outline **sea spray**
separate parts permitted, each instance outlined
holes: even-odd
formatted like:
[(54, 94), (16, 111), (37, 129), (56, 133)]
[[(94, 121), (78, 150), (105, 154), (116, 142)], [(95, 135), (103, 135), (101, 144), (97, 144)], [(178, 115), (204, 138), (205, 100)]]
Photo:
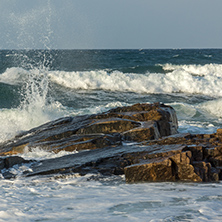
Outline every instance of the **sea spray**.
[[(0, 142), (4, 141), (11, 138), (22, 131), (27, 130), (34, 127), (49, 121), (60, 117), (66, 115), (68, 113), (61, 103), (52, 99), (48, 94), (49, 89), (48, 76), (47, 77), (48, 72), (47, 68), (35, 68), (27, 70), (20, 68), (13, 68), (9, 71), (17, 72), (21, 73), (11, 80), (6, 78), (7, 75), (4, 75), (5, 80), (8, 80), (13, 83), (18, 82), (23, 82), (20, 80), (25, 80), (22, 87), (21, 92), (21, 99), (20, 104), (17, 108), (5, 109), (0, 109), (0, 124), (5, 127), (1, 129), (0, 136)], [(21, 79), (19, 77), (21, 74)]]
[[(9, 16), (11, 22), (17, 29), (16, 33), (17, 33), (16, 47), (23, 50), (14, 50), (7, 54), (6, 57), (10, 56), (14, 66), (6, 69), (0, 76), (0, 82), (15, 85), (20, 85), (20, 103), (18, 107), (11, 109), (0, 109), (0, 124), (5, 127), (1, 129), (0, 136), (0, 142), (2, 142), (13, 137), (22, 131), (27, 130), (51, 120), (58, 118), (67, 114), (65, 109), (62, 104), (56, 101), (49, 96), (49, 87), (48, 73), (53, 60), (50, 49), (50, 44), (52, 36), (51, 22), (52, 10), (50, 0), (48, 0), (46, 4), (41, 7), (31, 10), (24, 14), (17, 14), (11, 13)], [(43, 48), (48, 50), (33, 50), (29, 50), (29, 48), (35, 48), (36, 42), (42, 43)], [(38, 36), (38, 41), (35, 40)]]
[(61, 113), (61, 109), (62, 105), (54, 100), (48, 96), (49, 87), (48, 78), (48, 67), (44, 65), (48, 65), (52, 62), (50, 60), (51, 58), (48, 52), (39, 50), (34, 53), (34, 56), (31, 56), (29, 50), (23, 50), (17, 51), (17, 50), (12, 52), (12, 58), (14, 62), (18, 67), (7, 68), (4, 73), (0, 77), (0, 81), (9, 84), (16, 85), (20, 85), (20, 103), (18, 107), (11, 109), (0, 109), (0, 124), (5, 127), (0, 131), (0, 141), (2, 142), (13, 137), (22, 131), (29, 130), (29, 129), (59, 117), (65, 113)]

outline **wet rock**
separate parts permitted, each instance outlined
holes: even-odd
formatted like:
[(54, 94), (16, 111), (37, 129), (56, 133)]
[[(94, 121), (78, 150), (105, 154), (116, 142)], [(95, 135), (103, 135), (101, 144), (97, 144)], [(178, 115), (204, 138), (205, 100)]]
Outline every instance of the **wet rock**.
[(203, 150), (204, 150), (203, 146), (200, 146), (196, 145), (198, 146), (190, 146), (183, 149), (183, 151), (189, 150), (190, 152), (191, 150), (193, 160), (196, 161), (200, 161), (204, 159), (204, 155)]
[(0, 161), (0, 170), (4, 169), (5, 167), (5, 162), (3, 158), (1, 158)]
[(27, 163), (30, 162), (26, 160), (21, 157), (17, 156), (12, 156), (8, 157), (4, 159), (5, 164), (5, 168), (9, 168), (17, 164)]
[[(35, 149), (36, 147), (50, 151), (59, 152), (62, 150), (69, 151), (79, 151), (79, 152), (57, 158), (32, 162), (31, 170), (23, 173), (23, 176), (27, 176), (56, 174), (58, 177), (66, 174), (75, 174), (84, 175), (88, 173), (92, 173), (104, 175), (118, 175), (125, 174), (126, 182), (163, 181), (181, 181), (204, 182), (218, 181), (222, 179), (222, 129), (218, 129), (216, 133), (210, 134), (181, 134), (177, 133), (177, 120), (175, 112), (172, 107), (157, 103), (155, 104), (136, 104), (132, 106), (116, 108), (104, 113), (62, 118), (45, 124), (23, 133), (10, 140), (0, 145), (0, 152), (2, 156), (14, 154), (29, 150)], [(16, 156), (9, 156), (0, 158), (0, 169), (5, 178), (13, 178), (16, 176), (10, 172), (10, 168), (17, 164), (20, 165), (26, 162), (23, 158)]]
[(211, 164), (209, 163), (207, 163), (203, 161), (196, 161), (198, 162), (193, 162), (193, 164), (195, 171), (199, 176), (203, 182), (208, 182), (212, 180), (214, 181), (218, 181), (218, 174), (217, 177), (213, 174), (215, 173), (211, 170)]
[(154, 159), (149, 161), (145, 163), (141, 162), (140, 164), (137, 164), (126, 167), (124, 171), (126, 179), (126, 182), (130, 182), (159, 181), (175, 181), (175, 177), (172, 172), (172, 161), (169, 160), (169, 158), (157, 158), (159, 159)]
[[(188, 163), (181, 158), (181, 162), (179, 165), (177, 160), (175, 162), (175, 155), (174, 158), (170, 157), (176, 164), (176, 174), (177, 174), (176, 178), (181, 181), (185, 180), (192, 181), (201, 181), (205, 182), (216, 181), (221, 180), (222, 170), (221, 172), (222, 166), (222, 144), (220, 139), (222, 130), (218, 129), (216, 133), (212, 134), (199, 134), (195, 135), (187, 134), (179, 134), (171, 136), (156, 140), (146, 142), (142, 143), (145, 145), (149, 144), (152, 145), (156, 144), (160, 145), (173, 144), (178, 145), (180, 144), (186, 147), (181, 149), (181, 154), (190, 151)], [(190, 175), (188, 178), (185, 173), (189, 171), (189, 170), (185, 168), (189, 167), (190, 171)]]
[(16, 175), (8, 171), (4, 172), (3, 171), (2, 175), (4, 178), (5, 179), (12, 179), (16, 178)]
[(158, 153), (160, 154), (158, 158), (147, 160), (149, 161), (142, 161), (138, 164), (129, 166), (125, 168), (125, 173), (127, 183), (128, 182), (153, 181), (157, 182), (166, 181), (188, 181), (199, 182), (203, 181), (201, 177), (195, 172), (195, 169), (191, 162), (192, 155), (190, 151), (182, 152), (182, 148), (175, 154), (170, 152), (164, 153)]
[(45, 124), (17, 136), (15, 138), (0, 145), (0, 155), (10, 155), (24, 152), (25, 149), (29, 150), (38, 147), (50, 151), (58, 152), (62, 150), (70, 151), (79, 150), (84, 150), (101, 148), (112, 145), (120, 145), (124, 140), (138, 142), (155, 139), (177, 133), (177, 119), (176, 114), (173, 108), (159, 103), (155, 104), (137, 104), (127, 107), (120, 107), (100, 114), (71, 117), (62, 118)]
[(10, 156), (8, 157), (0, 158), (0, 170), (4, 169), (5, 168), (7, 169), (13, 167), (15, 165), (24, 163), (28, 163), (29, 161), (26, 160), (21, 157), (17, 156)]
[(11, 172), (10, 173), (10, 168), (14, 167), (15, 165), (19, 165), (18, 166), (25, 163), (29, 163), (31, 161), (23, 159), (22, 157), (16, 156), (8, 156), (10, 157), (6, 157), (0, 158), (0, 168), (2, 175), (5, 179), (11, 179), (16, 177), (16, 174), (15, 174)]
[(160, 138), (160, 133), (158, 129), (157, 123), (153, 121), (146, 121), (148, 122), (144, 122), (141, 126), (127, 131), (123, 133), (123, 139), (129, 141), (135, 141), (140, 142), (146, 140), (151, 140)]

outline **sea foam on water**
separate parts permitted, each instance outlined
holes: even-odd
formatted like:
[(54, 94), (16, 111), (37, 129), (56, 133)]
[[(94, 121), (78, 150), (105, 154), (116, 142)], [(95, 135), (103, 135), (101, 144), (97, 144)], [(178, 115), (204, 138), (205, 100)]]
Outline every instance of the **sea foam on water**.
[[(0, 141), (4, 141), (14, 136), (21, 131), (30, 129), (41, 124), (66, 115), (78, 115), (102, 112), (114, 107), (134, 104), (136, 102), (163, 102), (175, 108), (179, 121), (179, 132), (202, 133), (214, 133), (221, 125), (221, 73), (221, 65), (216, 64), (204, 65), (176, 65), (164, 63), (159, 67), (170, 67), (163, 68), (164, 72), (153, 72), (149, 70), (145, 73), (131, 73), (116, 69), (104, 69), (104, 65), (96, 69), (75, 70), (71, 71), (55, 68), (50, 69), (42, 63), (34, 64), (33, 60), (27, 65), (13, 66), (5, 70), (0, 76), (0, 82), (17, 86), (21, 86), (20, 105), (14, 108), (0, 108)], [(56, 175), (27, 177), (18, 177), (12, 180), (6, 180), (0, 179), (0, 194), (1, 198), (0, 209), (0, 221), (32, 221), (36, 220), (67, 221), (149, 221), (220, 221), (222, 213), (221, 188), (221, 183), (200, 184), (188, 183), (158, 183), (126, 184), (123, 176), (105, 177), (89, 174), (84, 176), (74, 175), (60, 176)], [(33, 150), (27, 149), (21, 156), (26, 159), (33, 159), (37, 160), (59, 157), (70, 153), (61, 151), (57, 154), (46, 152), (39, 147)], [(23, 172), (29, 170), (30, 163), (20, 166), (14, 166), (10, 171)], [(50, 94), (52, 90), (58, 90), (60, 94)], [(71, 56), (64, 58), (71, 60)], [(45, 60), (45, 64), (50, 63)]]
[(71, 72), (65, 71), (49, 71), (49, 80), (64, 87), (75, 89), (93, 90), (98, 89), (114, 91), (125, 91), (140, 93), (151, 93), (155, 94), (160, 93), (176, 93), (199, 94), (215, 97), (219, 97), (222, 96), (222, 92), (221, 88), (222, 82), (222, 66), (217, 64), (212, 64), (206, 67), (198, 65), (182, 66), (171, 65), (167, 64), (162, 67), (169, 72), (165, 73), (152, 73), (148, 72), (145, 74), (125, 73), (118, 71), (97, 70), (89, 71), (75, 71)]
[[(87, 71), (53, 71), (43, 66), (38, 64), (38, 66), (27, 69), (20, 67), (7, 68), (5, 72), (0, 75), (0, 82), (15, 85), (22, 85), (22, 90), (23, 94), (20, 106), (12, 109), (0, 109), (1, 125), (5, 125), (0, 134), (0, 142), (8, 139), (23, 131), (60, 117), (74, 113), (78, 114), (85, 113), (84, 110), (74, 112), (73, 109), (68, 109), (59, 102), (50, 97), (48, 93), (51, 82), (71, 90), (104, 90), (116, 92), (128, 92), (152, 94), (165, 93), (174, 93), (200, 95), (207, 96), (211, 96), (216, 99), (193, 105), (189, 105), (184, 103), (180, 105), (172, 103), (170, 104), (176, 109), (179, 120), (188, 119), (196, 115), (204, 115), (207, 117), (212, 117), (221, 118), (222, 104), (221, 99), (216, 98), (222, 96), (222, 92), (221, 88), (222, 82), (222, 77), (220, 77), (221, 65), (217, 64), (203, 65), (173, 65), (169, 64), (163, 65), (164, 69), (169, 71), (165, 74), (161, 73), (148, 73), (144, 74), (126, 73), (118, 71), (97, 70)], [(93, 108), (86, 108), (88, 113), (95, 112), (95, 110), (101, 110), (100, 105)]]

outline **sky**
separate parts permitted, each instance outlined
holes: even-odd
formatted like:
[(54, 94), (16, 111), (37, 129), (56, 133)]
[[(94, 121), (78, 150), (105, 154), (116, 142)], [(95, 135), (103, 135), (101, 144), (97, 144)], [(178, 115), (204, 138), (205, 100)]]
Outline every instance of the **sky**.
[(181, 48), (222, 48), (222, 0), (61, 0), (0, 0), (0, 49), (74, 49), (120, 49)]

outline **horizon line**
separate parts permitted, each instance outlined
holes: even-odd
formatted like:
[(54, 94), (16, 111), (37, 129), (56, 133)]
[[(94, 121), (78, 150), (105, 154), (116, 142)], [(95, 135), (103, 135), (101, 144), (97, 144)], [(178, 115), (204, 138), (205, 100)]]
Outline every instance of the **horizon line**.
[(202, 48), (186, 47), (188, 48), (184, 47), (186, 48), (53, 48), (49, 49), (45, 48), (46, 49), (40, 48), (28, 48), (8, 49), (6, 48), (0, 49), (0, 51), (18, 51), (22, 50), (26, 51), (37, 50), (42, 50), (46, 51), (55, 50), (89, 50), (138, 50), (142, 51), (143, 50), (207, 50), (218, 49), (222, 49), (222, 46), (221, 48), (211, 47)]

